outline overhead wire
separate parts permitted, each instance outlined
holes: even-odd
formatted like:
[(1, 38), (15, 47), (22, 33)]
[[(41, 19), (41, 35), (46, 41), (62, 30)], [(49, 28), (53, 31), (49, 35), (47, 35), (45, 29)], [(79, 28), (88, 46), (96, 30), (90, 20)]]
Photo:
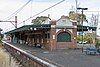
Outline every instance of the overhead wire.
[(65, 1), (66, 0), (63, 0), (49, 7), (38, 13), (30, 17), (23, 21), (18, 24), (18, 25), (26, 21), (27, 21), (32, 18), (48, 10), (52, 8), (61, 3)]
[[(21, 7), (9, 16), (5, 19), (10, 20), (13, 16), (14, 16), (20, 12), (26, 5), (32, 1), (33, 0), (30, 0), (27, 2)], [(12, 22), (10, 23), (14, 25)], [(9, 19), (7, 19), (7, 18), (8, 18)], [(10, 29), (10, 28), (9, 27), (9, 29)]]
[[(18, 25), (29, 20), (30, 19), (54, 7), (57, 5), (63, 2), (63, 1), (65, 1), (65, 0), (63, 0), (43, 10), (44, 10), (32, 16), (32, 15), (30, 17), (19, 23)], [(11, 19), (14, 15), (18, 14), (28, 3), (30, 3), (30, 1), (32, 1), (32, 0), (30, 0), (21, 7), (19, 9), (6, 18), (8, 18), (8, 20)], [(100, 11), (85, 11), (85, 12), (100, 12)], [(32, 8), (32, 5), (31, 5), (31, 8)], [(32, 4), (32, 3), (31, 3)], [(32, 12), (32, 11), (31, 11)], [(32, 14), (32, 13), (31, 14)]]
[(9, 20), (14, 16), (20, 12), (28, 3), (30, 3), (31, 0), (30, 0), (27, 2), (21, 7), (9, 16), (7, 17), (8, 19), (6, 20)]

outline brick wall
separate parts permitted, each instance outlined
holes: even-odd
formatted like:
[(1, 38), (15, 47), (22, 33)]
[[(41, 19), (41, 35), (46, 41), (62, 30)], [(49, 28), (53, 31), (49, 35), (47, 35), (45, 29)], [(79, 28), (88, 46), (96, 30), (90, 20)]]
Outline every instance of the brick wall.
[[(77, 46), (77, 39), (76, 41), (77, 33), (77, 29), (76, 24), (77, 26), (76, 22), (72, 22), (73, 26), (73, 28), (72, 29), (68, 29), (64, 28), (66, 29), (60, 29), (56, 34), (56, 28), (57, 30), (56, 25), (56, 21), (51, 21), (51, 26), (50, 35), (50, 39), (49, 46), (50, 50), (54, 49), (67, 48), (76, 48)], [(71, 42), (57, 42), (57, 35), (61, 32), (66, 32), (70, 33), (71, 37)], [(70, 32), (70, 30), (71, 30), (71, 31)]]

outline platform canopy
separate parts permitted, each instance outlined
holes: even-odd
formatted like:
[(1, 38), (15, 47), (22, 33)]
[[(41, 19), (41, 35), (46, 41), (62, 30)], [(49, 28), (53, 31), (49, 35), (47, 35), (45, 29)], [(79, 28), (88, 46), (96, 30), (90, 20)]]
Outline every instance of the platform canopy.
[(37, 29), (42, 28), (40, 29), (50, 28), (52, 26), (49, 24), (43, 24), (41, 25), (26, 25), (13, 30), (9, 31), (4, 34), (8, 34), (13, 33), (24, 31), (33, 30), (36, 28), (39, 28)]
[(87, 26), (83, 26), (83, 27), (82, 29), (82, 25), (77, 25), (77, 31), (82, 31), (83, 28), (83, 31), (88, 31), (89, 30), (96, 31), (97, 27), (93, 27)]
[[(51, 24), (42, 24), (38, 25), (26, 25), (13, 30), (9, 31), (4, 34), (7, 34), (14, 33), (22, 31), (34, 30), (35, 28), (40, 29), (40, 28), (43, 29), (50, 29), (51, 28)], [(83, 31), (88, 31), (89, 30), (96, 31), (97, 27), (84, 26), (83, 27)], [(82, 31), (82, 26), (81, 25), (77, 25), (77, 31)]]

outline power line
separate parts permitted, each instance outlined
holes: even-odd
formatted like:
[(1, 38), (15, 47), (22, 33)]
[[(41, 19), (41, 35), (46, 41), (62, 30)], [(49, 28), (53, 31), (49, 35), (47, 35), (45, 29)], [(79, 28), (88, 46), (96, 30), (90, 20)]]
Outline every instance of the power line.
[(30, 0), (21, 7), (9, 16), (7, 17), (9, 21), (9, 19), (10, 19), (15, 15), (21, 11), (31, 0)]
[(23, 22), (27, 21), (32, 18), (46, 11), (50, 9), (63, 2), (64, 1), (66, 0), (63, 0), (49, 7), (38, 13), (32, 16), (21, 22), (19, 24), (23, 23)]
[(25, 20), (19, 23), (18, 25), (26, 21), (27, 21), (32, 18), (46, 11), (50, 9), (63, 2), (64, 1), (66, 0), (63, 0), (57, 3), (52, 6), (48, 7), (50, 8), (45, 9), (42, 11), (38, 13), (33, 16), (32, 16)]
[[(31, 0), (30, 0), (27, 2), (21, 7), (9, 16), (6, 18), (10, 18), (8, 20), (12, 18), (12, 17), (20, 12)], [(13, 24), (15, 26), (12, 22), (10, 23)]]
[(31, 2), (30, 9), (31, 7), (30, 13), (31, 15), (29, 16), (32, 16), (32, 10), (33, 12), (32, 6), (33, 8), (32, 3), (33, 5), (33, 0), (31, 0)]

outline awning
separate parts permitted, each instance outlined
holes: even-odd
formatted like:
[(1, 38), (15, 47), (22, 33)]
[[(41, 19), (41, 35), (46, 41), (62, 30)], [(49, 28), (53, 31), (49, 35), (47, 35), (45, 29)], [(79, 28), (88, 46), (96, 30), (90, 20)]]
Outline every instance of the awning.
[[(93, 27), (87, 26), (83, 26), (83, 31), (88, 31), (89, 30), (96, 31), (97, 27)], [(77, 31), (82, 31), (82, 25), (77, 25)]]
[[(48, 28), (49, 30), (51, 28), (51, 24), (43, 24), (39, 25), (26, 25), (18, 28), (5, 33), (6, 34), (14, 33), (22, 31), (27, 31), (32, 29), (33, 31), (35, 27), (36, 28), (40, 29), (38, 28), (44, 29)], [(97, 27), (84, 26), (83, 27), (83, 31), (87, 31), (93, 29), (91, 30), (96, 31)], [(82, 31), (82, 25), (77, 25), (77, 31)], [(74, 28), (72, 27), (66, 27), (69, 28)], [(57, 28), (56, 27), (56, 29), (57, 29)]]
[(51, 28), (51, 24), (44, 24), (40, 25), (26, 25), (18, 28), (5, 33), (6, 34), (14, 33), (22, 31), (25, 31), (33, 29), (34, 31), (34, 28), (42, 28), (40, 29), (44, 28), (42, 29), (47, 28)]

